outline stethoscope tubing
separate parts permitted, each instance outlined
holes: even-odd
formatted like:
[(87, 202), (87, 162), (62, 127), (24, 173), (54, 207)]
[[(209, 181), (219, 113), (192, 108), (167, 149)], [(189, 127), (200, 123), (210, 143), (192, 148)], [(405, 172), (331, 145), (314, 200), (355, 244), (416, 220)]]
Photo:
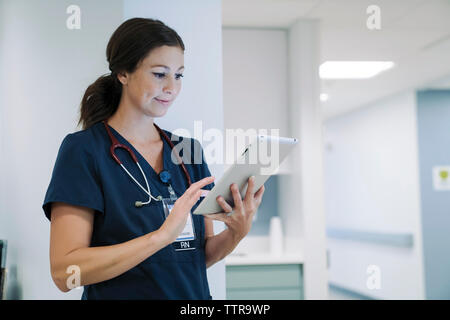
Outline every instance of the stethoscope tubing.
[[(109, 136), (111, 141), (110, 152), (112, 157), (122, 168), (135, 183), (149, 196), (149, 200), (147, 202), (137, 201), (135, 203), (136, 208), (150, 203), (152, 199), (156, 201), (161, 201), (163, 196), (159, 196), (156, 198), (152, 195), (148, 181), (145, 174), (142, 169), (133, 151), (129, 147), (125, 145), (120, 143), (112, 133), (107, 124), (105, 120), (103, 123)], [(144, 188), (125, 167), (120, 159), (116, 156), (115, 151), (116, 148), (121, 148), (126, 150), (130, 155), (138, 167), (145, 181), (147, 189)], [(188, 172), (183, 162), (175, 152), (178, 161), (181, 166), (186, 177), (188, 184), (188, 188), (191, 184), (191, 180)], [(172, 151), (174, 147), (172, 142), (168, 136), (154, 123), (154, 125), (158, 131), (169, 144)]]

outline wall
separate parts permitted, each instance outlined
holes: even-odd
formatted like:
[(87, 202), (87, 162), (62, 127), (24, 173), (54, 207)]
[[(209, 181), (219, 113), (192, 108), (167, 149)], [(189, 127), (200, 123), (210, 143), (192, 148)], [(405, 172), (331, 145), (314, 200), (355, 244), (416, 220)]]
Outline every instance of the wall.
[(29, 1), (3, 1), (0, 22), (2, 26), (3, 64), (1, 73), (5, 81), (2, 87), (2, 127), (3, 147), (8, 157), (1, 156), (2, 167), (9, 168), (2, 174), (3, 190), (0, 237), (8, 239), (8, 249), (7, 266), (9, 270), (7, 299), (79, 299), (82, 290), (74, 290), (66, 294), (59, 292), (51, 279), (49, 261), (49, 237), (50, 225), (43, 213), (41, 207), (59, 146), (65, 134), (76, 130), (76, 119), (80, 101), (86, 87), (101, 74), (108, 71), (105, 56), (105, 48), (110, 35), (122, 20), (122, 1), (76, 1), (81, 9), (81, 30), (69, 30), (66, 26), (66, 8), (74, 2), (68, 1), (41, 1), (32, 5)]
[[(173, 112), (167, 116), (174, 121), (160, 121), (161, 126), (171, 130), (175, 128), (191, 126), (193, 118), (188, 116), (202, 114), (208, 126), (222, 128), (223, 115), (221, 89), (221, 1), (189, 1), (189, 5), (180, 0), (166, 1), (146, 1), (144, 10), (136, 11), (145, 2), (139, 1), (78, 0), (77, 4), (81, 9), (81, 30), (70, 30), (66, 28), (67, 8), (73, 1), (49, 0), (32, 3), (24, 0), (0, 0), (0, 67), (0, 107), (2, 154), (0, 167), (2, 171), (1, 190), (0, 238), (8, 238), (8, 299), (80, 299), (81, 290), (73, 290), (66, 294), (60, 293), (51, 280), (49, 261), (49, 238), (50, 224), (46, 219), (41, 208), (58, 150), (64, 135), (77, 130), (76, 123), (80, 101), (87, 86), (103, 74), (109, 72), (105, 56), (106, 46), (110, 36), (124, 18), (134, 14), (140, 16), (148, 12), (159, 16), (175, 29), (181, 28), (180, 33), (187, 46), (185, 62), (186, 68), (183, 91), (171, 109), (186, 110), (178, 114)], [(219, 264), (209, 271), (211, 291), (215, 299), (225, 297), (225, 276), (223, 264)], [(221, 166), (211, 168), (212, 174), (220, 174)]]
[(418, 133), (420, 174), (422, 222), (426, 292), (426, 299), (450, 299), (450, 255), (450, 238), (449, 234), (450, 218), (450, 189), (437, 191), (434, 187), (432, 174), (434, 166), (450, 166), (450, 133), (449, 129), (450, 117), (450, 90), (429, 90), (417, 92)]
[[(344, 115), (328, 120), (325, 124), (325, 145), (326, 217), (327, 227), (357, 231), (393, 234), (406, 233), (413, 235), (413, 247), (390, 246), (366, 242), (358, 242), (328, 237), (330, 283), (370, 297), (384, 299), (424, 299), (424, 279), (422, 241), (417, 133), (417, 120), (415, 96), (412, 91), (386, 99)], [(370, 265), (377, 265), (381, 273), (381, 289), (368, 289), (367, 282), (372, 274), (367, 270)]]
[[(3, 13), (6, 9), (5, 1), (1, 0), (0, 3), (0, 70), (5, 70), (6, 66), (6, 62), (4, 58), (5, 48), (4, 37), (5, 39), (5, 30)], [(0, 238), (5, 236), (5, 219), (6, 215), (2, 215), (1, 213), (5, 211), (4, 205), (5, 197), (4, 198), (6, 182), (4, 178), (0, 179)], [(0, 133), (3, 132), (4, 123), (4, 108), (5, 96), (6, 78), (3, 72), (0, 72)], [(6, 150), (4, 148), (4, 136), (2, 133), (0, 136), (0, 155), (5, 155)], [(0, 177), (4, 177), (5, 173), (4, 165), (0, 159)]]
[(270, 129), (280, 129), (280, 136), (286, 136), (289, 132), (288, 128), (287, 65), (287, 37), (286, 30), (268, 29), (223, 28), (224, 96), (224, 125), (226, 129), (266, 129), (270, 134)]
[[(271, 129), (279, 129), (280, 136), (288, 136), (289, 130), (288, 126), (287, 83), (287, 37), (286, 30), (270, 29), (223, 28), (224, 98), (224, 129), (241, 129), (245, 131), (251, 129), (258, 130), (267, 129), (267, 134), (271, 135)], [(265, 192), (263, 201), (257, 213), (248, 237), (268, 235), (270, 218), (278, 215), (278, 184), (279, 176), (272, 176), (265, 184)], [(280, 172), (289, 169), (285, 166)]]

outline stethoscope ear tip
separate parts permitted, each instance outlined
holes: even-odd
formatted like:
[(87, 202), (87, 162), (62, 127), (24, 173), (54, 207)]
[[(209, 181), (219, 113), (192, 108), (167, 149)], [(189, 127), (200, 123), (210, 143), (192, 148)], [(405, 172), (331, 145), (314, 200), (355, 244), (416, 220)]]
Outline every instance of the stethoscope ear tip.
[(135, 207), (137, 207), (138, 208), (143, 206), (143, 203), (140, 201), (136, 201), (135, 203)]

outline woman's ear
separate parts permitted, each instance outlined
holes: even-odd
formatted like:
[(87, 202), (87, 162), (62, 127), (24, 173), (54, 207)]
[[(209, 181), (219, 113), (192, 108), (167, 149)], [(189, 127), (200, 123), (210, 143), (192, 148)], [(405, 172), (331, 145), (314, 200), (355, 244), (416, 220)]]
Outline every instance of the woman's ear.
[(120, 72), (122, 73), (118, 73), (117, 76), (118, 80), (123, 84), (121, 85), (127, 85), (128, 79), (128, 74), (125, 72)]

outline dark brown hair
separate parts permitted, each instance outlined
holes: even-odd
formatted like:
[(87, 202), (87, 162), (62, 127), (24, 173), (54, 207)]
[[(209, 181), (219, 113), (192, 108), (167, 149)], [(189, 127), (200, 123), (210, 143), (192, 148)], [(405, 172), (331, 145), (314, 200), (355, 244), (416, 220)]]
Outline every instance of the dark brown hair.
[(122, 23), (115, 31), (112, 35), (107, 45), (106, 54), (107, 59), (111, 73), (103, 75), (88, 87), (81, 102), (79, 124), (82, 124), (82, 128), (86, 129), (99, 122), (107, 119), (115, 113), (119, 104), (122, 92), (122, 85), (116, 76), (122, 72), (126, 72), (131, 73), (135, 71), (139, 63), (147, 57), (150, 52), (154, 49), (165, 45), (170, 46), (175, 46), (185, 50), (184, 44), (180, 36), (172, 29), (159, 20), (144, 18), (132, 18)]

